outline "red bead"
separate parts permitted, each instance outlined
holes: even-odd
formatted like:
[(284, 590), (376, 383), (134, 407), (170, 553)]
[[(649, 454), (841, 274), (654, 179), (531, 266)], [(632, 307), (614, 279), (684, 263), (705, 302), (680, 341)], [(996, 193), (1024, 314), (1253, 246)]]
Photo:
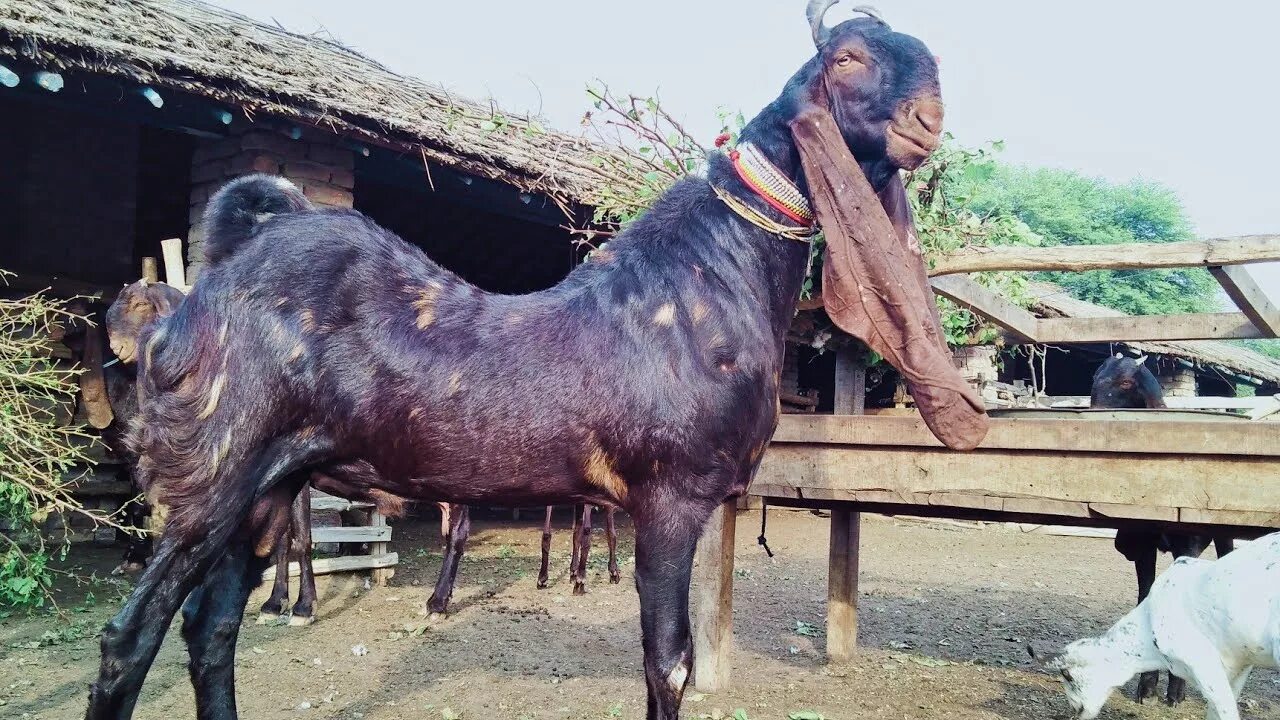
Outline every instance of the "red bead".
[(714, 144), (717, 148), (721, 147), (727, 143), (731, 138), (730, 133), (722, 133), (715, 138)]

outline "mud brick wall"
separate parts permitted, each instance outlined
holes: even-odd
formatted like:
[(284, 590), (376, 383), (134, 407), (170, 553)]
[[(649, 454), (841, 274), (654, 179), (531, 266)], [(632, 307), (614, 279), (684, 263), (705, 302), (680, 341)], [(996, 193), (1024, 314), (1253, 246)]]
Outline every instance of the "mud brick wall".
[(188, 284), (194, 283), (200, 269), (203, 237), (201, 222), (208, 199), (228, 181), (245, 174), (266, 173), (284, 177), (298, 185), (312, 202), (319, 206), (352, 208), (353, 202), (355, 152), (341, 145), (338, 138), (316, 131), (287, 133), (267, 128), (251, 128), (225, 138), (203, 140), (193, 154), (191, 174), (192, 188), (190, 202), (188, 245)]

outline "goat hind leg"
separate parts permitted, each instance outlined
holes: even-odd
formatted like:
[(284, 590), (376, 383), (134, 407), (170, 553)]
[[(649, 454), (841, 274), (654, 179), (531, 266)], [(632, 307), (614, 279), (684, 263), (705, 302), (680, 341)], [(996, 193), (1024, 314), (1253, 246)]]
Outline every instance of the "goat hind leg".
[(606, 536), (608, 547), (608, 560), (609, 582), (612, 584), (618, 584), (621, 579), (621, 574), (618, 563), (617, 556), (617, 537), (615, 519), (616, 510), (611, 507), (606, 509)]
[(310, 509), (311, 495), (309, 483), (304, 483), (291, 505), (291, 541), (289, 546), (291, 554), (296, 557), (300, 567), (299, 588), (298, 598), (292, 609), (289, 624), (295, 627), (306, 626), (314, 623), (317, 594), (312, 558), (312, 530)]
[(436, 587), (428, 602), (427, 608), (430, 616), (442, 616), (447, 614), (449, 604), (456, 582), (457, 573), (470, 530), (469, 507), (464, 505), (452, 505), (449, 509), (449, 523), (446, 539), (445, 553)]
[(292, 529), (286, 527), (283, 537), (278, 540), (273, 552), (273, 558), (276, 570), (271, 594), (260, 608), (256, 622), (260, 625), (273, 623), (277, 621), (283, 616), (285, 607), (289, 601), (289, 547), (292, 540)]
[[(1138, 586), (1138, 602), (1140, 603), (1147, 597), (1154, 582), (1156, 571), (1156, 559), (1157, 551), (1155, 541), (1153, 537), (1150, 542), (1141, 547), (1137, 555), (1132, 558), (1135, 566)], [(1135, 699), (1138, 703), (1143, 704), (1158, 697), (1158, 688), (1160, 675), (1159, 671), (1142, 672), (1137, 686)], [(1175, 688), (1175, 680), (1181, 684), (1181, 680), (1170, 674), (1170, 685), (1166, 693), (1167, 697)]]
[(553, 506), (547, 505), (545, 511), (545, 516), (542, 536), (541, 541), (541, 562), (537, 582), (537, 589), (543, 589), (548, 585), (550, 548), (552, 536), (552, 524)]
[(591, 514), (595, 507), (589, 504), (582, 505), (581, 523), (575, 536), (576, 551), (574, 555), (575, 559), (571, 571), (573, 578), (573, 595), (586, 595), (586, 582), (587, 566), (591, 540)]

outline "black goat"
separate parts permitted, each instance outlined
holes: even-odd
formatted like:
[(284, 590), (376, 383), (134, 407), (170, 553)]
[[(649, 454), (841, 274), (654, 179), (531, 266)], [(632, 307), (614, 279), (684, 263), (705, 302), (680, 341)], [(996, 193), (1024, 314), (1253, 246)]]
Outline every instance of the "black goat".
[[(183, 292), (165, 283), (140, 281), (124, 287), (104, 313), (105, 341), (116, 359), (103, 364), (103, 377), (114, 420), (102, 432), (103, 442), (121, 462), (117, 477), (131, 482), (140, 495), (142, 490), (134, 480), (137, 458), (126, 438), (129, 428), (138, 414), (136, 341), (143, 329), (158, 318), (170, 315), (183, 299)], [(151, 552), (152, 532), (162, 524), (163, 517), (152, 517), (152, 508), (145, 500), (135, 497), (124, 506), (124, 518), (129, 525), (145, 532), (129, 535), (126, 539), (127, 547), (121, 563), (112, 574), (134, 573), (143, 568)]]
[[(587, 504), (581, 504), (574, 507), (574, 515), (570, 572), (574, 595), (582, 595), (586, 593), (585, 584), (587, 563), (590, 546), (591, 518), (594, 506)], [(609, 578), (610, 584), (618, 584), (622, 578), (617, 559), (617, 540), (615, 518), (616, 509), (612, 507), (605, 507)], [(546, 506), (541, 546), (541, 561), (537, 584), (538, 589), (544, 588), (548, 585), (553, 506)]]
[[(809, 247), (781, 229), (789, 217), (734, 158), (712, 156), (705, 177), (681, 180), (625, 231), (553, 289), (516, 297), (493, 295), (473, 288), (358, 212), (337, 210), (278, 214), (258, 224), (239, 222), (289, 191), (261, 176), (236, 181), (213, 197), (206, 218), (205, 252), (217, 258), (175, 314), (152, 329), (143, 348), (139, 468), (171, 508), (165, 532), (129, 601), (103, 630), (101, 671), (89, 694), (88, 719), (128, 718), (171, 618), (181, 604), (198, 715), (206, 720), (235, 718), (233, 655), (244, 606), (304, 482), (343, 496), (374, 501), (390, 515), (407, 499), (510, 506), (582, 503), (627, 509), (634, 527), (649, 719), (676, 719), (692, 662), (688, 593), (695, 545), (713, 508), (745, 492), (776, 425), (783, 347), (808, 263)], [(835, 134), (858, 182), (871, 184), (899, 233), (875, 241), (906, 249), (890, 259), (866, 256), (869, 278), (897, 311), (905, 288), (931, 304), (911, 309), (923, 321), (908, 328), (898, 314), (876, 330), (928, 339), (910, 350), (934, 358), (944, 352), (898, 170), (918, 166), (938, 144), (942, 115), (935, 58), (919, 40), (893, 31), (876, 17), (859, 17), (827, 30), (820, 23), (831, 0), (815, 0), (809, 8), (818, 52), (742, 133), (742, 140), (800, 195), (812, 192), (800, 169), (809, 129)], [(827, 175), (813, 182), (829, 191), (847, 186)]]
[[(1116, 532), (1115, 548), (1136, 566), (1139, 604), (1147, 597), (1156, 577), (1156, 558), (1159, 551), (1168, 552), (1177, 557), (1199, 557), (1212, 541), (1220, 558), (1233, 549), (1234, 539), (1229, 533), (1210, 536), (1150, 529), (1123, 528)], [(1157, 379), (1144, 365), (1145, 358), (1131, 359), (1118, 354), (1105, 360), (1093, 377), (1090, 407), (1095, 408), (1166, 408), (1162, 389)], [(1141, 703), (1158, 695), (1159, 671), (1142, 673), (1137, 689), (1136, 700)], [(1166, 703), (1176, 705), (1185, 700), (1186, 680), (1170, 674), (1166, 692)]]

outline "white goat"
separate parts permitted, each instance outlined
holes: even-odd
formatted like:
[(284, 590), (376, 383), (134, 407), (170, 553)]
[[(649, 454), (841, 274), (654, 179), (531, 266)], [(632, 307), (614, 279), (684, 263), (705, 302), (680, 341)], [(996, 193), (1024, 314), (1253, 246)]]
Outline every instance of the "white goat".
[(1206, 699), (1208, 720), (1239, 720), (1238, 697), (1254, 666), (1280, 668), (1280, 533), (1273, 533), (1246, 545), (1217, 561), (1181, 557), (1155, 581), (1148, 597), (1100, 637), (1075, 641), (1056, 654), (1045, 658), (1027, 648), (1046, 669), (1060, 673), (1070, 705), (1080, 720), (1093, 720), (1113, 690), (1138, 673), (1162, 669), (1190, 681)]

